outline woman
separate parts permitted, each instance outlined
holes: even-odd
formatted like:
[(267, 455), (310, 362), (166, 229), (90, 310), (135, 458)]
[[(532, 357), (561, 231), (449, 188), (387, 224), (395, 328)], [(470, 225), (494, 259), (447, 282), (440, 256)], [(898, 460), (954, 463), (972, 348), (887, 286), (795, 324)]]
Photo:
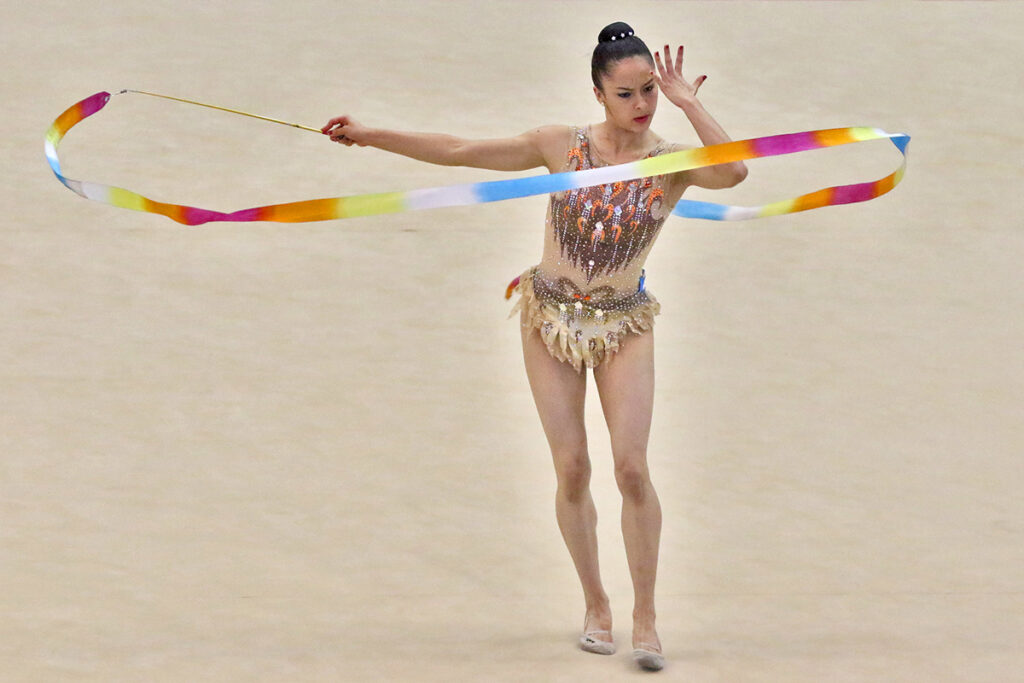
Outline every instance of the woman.
[[(584, 423), (585, 367), (592, 369), (610, 434), (617, 483), (622, 495), (622, 530), (634, 590), (633, 655), (643, 668), (662, 669), (664, 660), (655, 627), (654, 591), (661, 524), (661, 508), (649, 477), (646, 452), (653, 408), (653, 319), (660, 307), (652, 295), (645, 291), (642, 266), (660, 228), (686, 187), (727, 188), (746, 177), (746, 167), (739, 162), (551, 195), (543, 259), (509, 286), (521, 294), (515, 309), (521, 311), (523, 354), (530, 386), (553, 457), (557, 477), (556, 514), (559, 526), (581, 581), (586, 605), (581, 648), (592, 653), (613, 654), (615, 647), (611, 637), (612, 616), (599, 574), (595, 507), (589, 491), (590, 467)], [(513, 171), (545, 166), (551, 173), (624, 163), (681, 149), (662, 140), (650, 128), (660, 92), (686, 115), (704, 145), (731, 141), (695, 96), (707, 76), (688, 82), (682, 75), (683, 46), (673, 61), (668, 45), (654, 57), (628, 25), (618, 21), (602, 30), (592, 56), (593, 92), (605, 111), (605, 121), (586, 127), (543, 126), (509, 139), (467, 140), (450, 136), (367, 128), (346, 115), (331, 119), (322, 131), (343, 145), (367, 145), (431, 163)]]

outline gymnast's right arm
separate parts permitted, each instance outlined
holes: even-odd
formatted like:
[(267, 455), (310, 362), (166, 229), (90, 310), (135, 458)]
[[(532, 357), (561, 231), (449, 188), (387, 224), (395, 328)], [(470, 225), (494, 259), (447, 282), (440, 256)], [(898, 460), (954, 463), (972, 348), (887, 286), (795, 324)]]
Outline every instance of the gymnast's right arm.
[(333, 140), (346, 145), (369, 146), (434, 164), (453, 166), (463, 166), (504, 171), (519, 171), (558, 163), (567, 135), (565, 126), (546, 126), (534, 129), (514, 137), (497, 139), (471, 140), (443, 134), (419, 133), (365, 127), (347, 115), (331, 119), (321, 130)]

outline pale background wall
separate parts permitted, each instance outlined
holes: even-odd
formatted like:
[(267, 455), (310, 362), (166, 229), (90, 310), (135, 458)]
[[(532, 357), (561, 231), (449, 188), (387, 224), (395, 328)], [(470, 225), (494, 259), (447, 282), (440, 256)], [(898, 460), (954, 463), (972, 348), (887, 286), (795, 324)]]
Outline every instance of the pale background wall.
[[(508, 280), (539, 257), (544, 199), (307, 225), (217, 224), (196, 228), (84, 201), (57, 185), (42, 158), (42, 133), (64, 107), (100, 89), (143, 88), (315, 125), (346, 111), (374, 124), (482, 136), (513, 134), (540, 123), (588, 123), (600, 115), (589, 88), (588, 56), (601, 26), (624, 18), (652, 45), (685, 43), (688, 75), (710, 74), (702, 99), (734, 138), (852, 124), (913, 134), (908, 177), (893, 194), (866, 204), (730, 225), (672, 219), (648, 264), (649, 286), (665, 304), (657, 329), (658, 394), (650, 458), (665, 511), (658, 617), (672, 681), (1024, 681), (1024, 532), (1021, 405), (1024, 400), (1020, 104), (1024, 6), (1015, 2), (188, 2), (2, 3), (0, 91), (4, 98), (0, 269), (0, 681), (616, 680), (632, 674), (627, 649), (612, 659), (584, 655), (572, 647), (583, 614), (576, 581), (553, 520), (553, 475), (522, 371), (516, 326), (501, 295)], [(367, 149), (341, 149), (312, 134), (135, 95), (124, 95), (70, 133), (61, 149), (67, 175), (129, 186), (152, 197), (225, 209), (312, 197), (468, 182), (502, 174), (427, 166)], [(750, 180), (734, 191), (693, 195), (756, 204), (831, 184), (880, 178), (899, 161), (885, 142), (751, 163)], [(603, 562), (620, 644), (629, 644), (630, 588), (617, 524), (618, 502), (596, 396), (589, 407)], [(695, 143), (685, 119), (663, 101), (654, 128), (669, 139)]]

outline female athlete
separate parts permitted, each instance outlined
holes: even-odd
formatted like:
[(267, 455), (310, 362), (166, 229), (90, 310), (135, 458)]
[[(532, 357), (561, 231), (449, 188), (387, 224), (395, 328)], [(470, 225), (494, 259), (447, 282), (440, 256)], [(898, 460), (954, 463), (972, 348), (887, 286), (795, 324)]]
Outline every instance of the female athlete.
[[(655, 625), (655, 585), (661, 526), (661, 508), (648, 472), (647, 451), (654, 396), (653, 323), (660, 304), (645, 287), (643, 265), (664, 221), (688, 186), (728, 188), (744, 180), (747, 170), (741, 161), (550, 195), (542, 259), (509, 285), (521, 296), (512, 312), (519, 311), (526, 373), (553, 459), (557, 479), (556, 518), (582, 585), (586, 611), (580, 645), (586, 652), (613, 654), (612, 615), (599, 573), (595, 507), (589, 488), (591, 470), (584, 419), (587, 367), (592, 370), (611, 440), (616, 482), (622, 496), (621, 526), (634, 590), (632, 646), (635, 660), (642, 668), (660, 670), (665, 662)], [(682, 76), (683, 46), (673, 59), (669, 46), (653, 55), (629, 25), (618, 21), (601, 30), (592, 58), (593, 93), (604, 110), (604, 120), (584, 127), (545, 125), (512, 138), (479, 140), (368, 127), (346, 115), (331, 119), (321, 130), (344, 145), (370, 146), (430, 163), (512, 171), (543, 167), (554, 173), (619, 164), (683, 149), (660, 138), (650, 128), (661, 94), (687, 118), (704, 146), (731, 141), (696, 97), (706, 75), (690, 81)]]

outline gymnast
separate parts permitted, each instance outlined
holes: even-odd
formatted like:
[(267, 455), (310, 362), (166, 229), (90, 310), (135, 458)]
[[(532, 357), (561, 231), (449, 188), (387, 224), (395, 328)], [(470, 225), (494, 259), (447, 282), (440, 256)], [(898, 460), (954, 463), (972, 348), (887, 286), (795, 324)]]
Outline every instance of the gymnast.
[[(655, 586), (662, 512), (648, 472), (647, 449), (653, 408), (654, 366), (653, 322), (660, 305), (645, 287), (643, 265), (662, 225), (687, 187), (729, 188), (744, 180), (747, 170), (741, 161), (657, 176), (557, 193), (550, 195), (542, 259), (508, 286), (521, 296), (511, 312), (519, 312), (526, 373), (553, 459), (557, 480), (556, 519), (582, 585), (585, 607), (581, 649), (598, 654), (613, 654), (612, 613), (599, 573), (595, 507), (589, 488), (591, 469), (584, 422), (586, 367), (592, 370), (611, 439), (616, 481), (622, 496), (621, 526), (634, 590), (632, 646), (634, 659), (643, 669), (663, 669), (664, 659), (655, 624)], [(673, 58), (668, 45), (653, 55), (629, 25), (618, 21), (601, 30), (591, 61), (594, 95), (604, 110), (605, 120), (583, 127), (547, 125), (508, 139), (470, 140), (447, 135), (405, 132), (368, 127), (345, 115), (331, 119), (321, 130), (340, 144), (373, 147), (431, 163), (509, 171), (546, 167), (552, 174), (618, 164), (684, 149), (662, 139), (650, 129), (660, 92), (687, 117), (705, 147), (731, 140), (696, 97), (706, 75), (689, 81), (682, 76), (683, 46)]]

